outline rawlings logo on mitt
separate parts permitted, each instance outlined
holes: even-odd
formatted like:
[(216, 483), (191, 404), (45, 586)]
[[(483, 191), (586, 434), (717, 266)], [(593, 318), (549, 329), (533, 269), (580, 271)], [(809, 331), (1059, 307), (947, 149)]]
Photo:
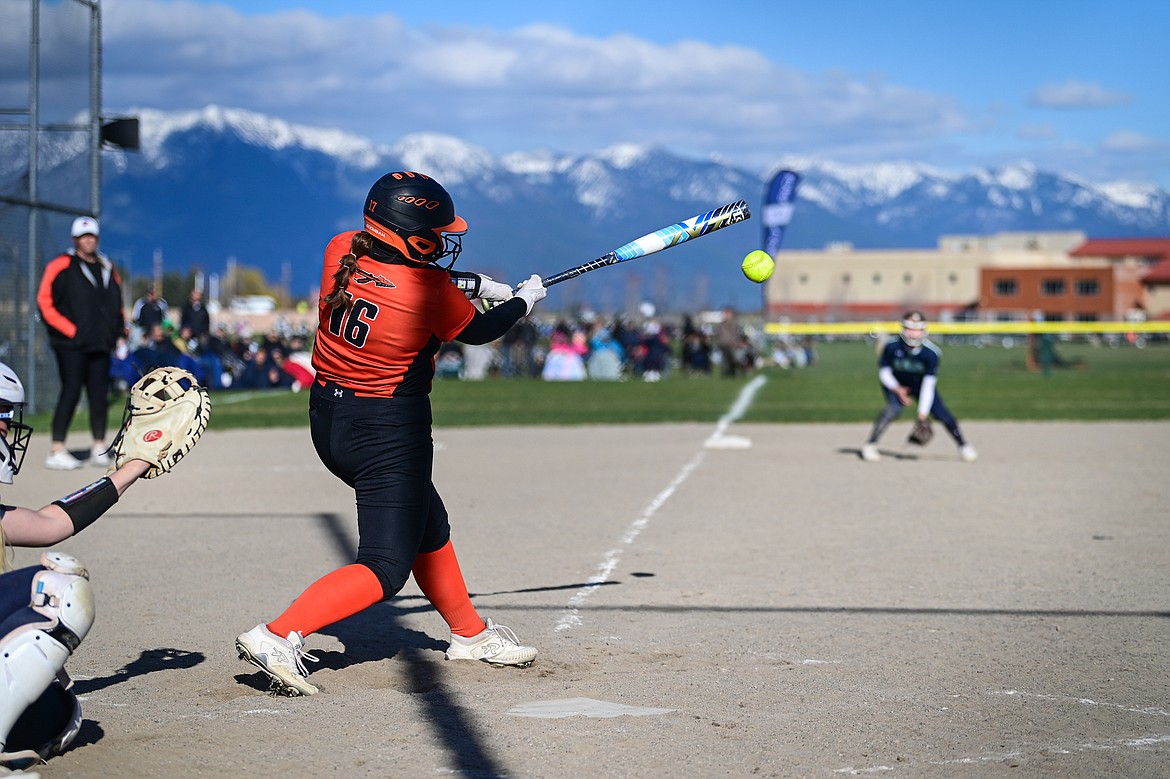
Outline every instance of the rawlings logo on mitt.
[(206, 389), (200, 386), (190, 372), (174, 367), (160, 367), (146, 374), (130, 388), (121, 429), (112, 446), (117, 468), (129, 460), (138, 459), (151, 464), (143, 477), (150, 479), (170, 471), (194, 446), (206, 428), (211, 408), (210, 399)]
[(908, 442), (915, 445), (924, 446), (933, 438), (933, 429), (929, 418), (916, 420), (913, 428), (908, 438)]

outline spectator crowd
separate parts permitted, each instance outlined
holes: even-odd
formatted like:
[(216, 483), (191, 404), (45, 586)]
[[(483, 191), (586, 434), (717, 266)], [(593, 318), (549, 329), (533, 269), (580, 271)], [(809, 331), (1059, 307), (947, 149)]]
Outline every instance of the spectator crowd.
[(176, 318), (166, 303), (149, 287), (145, 295), (135, 303), (127, 335), (119, 340), (110, 369), (115, 383), (124, 389), (145, 373), (159, 366), (174, 366), (190, 371), (200, 383), (212, 390), (231, 389), (300, 389), (312, 381), (313, 372), (309, 360), (310, 332), (302, 326), (294, 326), (280, 319), (270, 332), (256, 334), (246, 324), (221, 322), (214, 325), (200, 289), (193, 290)]
[[(482, 380), (491, 377), (541, 379), (547, 381), (659, 381), (672, 375), (736, 377), (768, 365), (802, 368), (816, 360), (811, 343), (768, 342), (757, 329), (742, 327), (731, 309), (720, 312), (721, 322), (688, 314), (674, 319), (619, 314), (605, 320), (587, 309), (575, 315), (550, 318), (524, 317), (497, 342), (475, 346), (452, 342), (443, 344), (436, 357), (436, 379)], [(313, 371), (309, 358), (313, 334), (310, 328), (278, 319), (270, 332), (253, 332), (243, 320), (213, 324), (196, 290), (177, 316), (149, 291), (135, 306), (130, 335), (119, 342), (111, 368), (115, 382), (123, 388), (154, 367), (170, 364), (188, 370), (209, 389), (301, 389), (312, 381)]]
[(620, 314), (606, 321), (586, 309), (573, 316), (539, 320), (533, 317), (520, 320), (499, 342), (474, 348), (457, 343), (444, 344), (437, 358), (437, 377), (477, 380), (490, 376), (538, 378), (548, 381), (603, 381), (638, 380), (654, 382), (676, 373), (686, 376), (715, 375), (728, 377), (741, 376), (771, 363), (784, 368), (806, 366), (816, 360), (811, 341), (798, 344), (783, 340), (770, 344), (759, 330), (742, 326), (731, 308), (719, 312), (719, 322), (687, 314), (677, 319)]

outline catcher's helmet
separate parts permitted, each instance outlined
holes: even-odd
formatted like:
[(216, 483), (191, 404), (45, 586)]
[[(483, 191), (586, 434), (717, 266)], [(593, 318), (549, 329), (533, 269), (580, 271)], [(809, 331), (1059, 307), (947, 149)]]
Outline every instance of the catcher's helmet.
[(0, 483), (12, 484), (14, 475), (19, 471), (28, 447), (33, 428), (23, 423), (23, 415), (25, 403), (25, 393), (22, 383), (13, 370), (6, 364), (0, 362), (0, 421), (7, 425), (7, 433), (0, 437)]
[(430, 263), (450, 255), (452, 265), (461, 250), (461, 235), (467, 231), (467, 221), (456, 215), (452, 198), (439, 183), (424, 174), (406, 171), (387, 173), (375, 183), (368, 194), (364, 210), (365, 229), (378, 241), (393, 248), (408, 259), (423, 263)]
[(902, 327), (901, 336), (903, 341), (912, 348), (918, 347), (923, 341), (925, 337), (927, 324), (924, 315), (918, 311), (911, 311), (904, 314), (901, 325)]

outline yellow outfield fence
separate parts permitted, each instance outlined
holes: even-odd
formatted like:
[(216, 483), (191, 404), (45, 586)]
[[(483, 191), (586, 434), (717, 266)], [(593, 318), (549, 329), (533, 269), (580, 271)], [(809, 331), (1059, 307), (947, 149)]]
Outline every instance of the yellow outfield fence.
[[(927, 332), (934, 335), (1023, 334), (1043, 333), (1062, 334), (1105, 334), (1109, 333), (1128, 334), (1170, 333), (1170, 321), (1124, 322), (1041, 321), (987, 322), (932, 322), (928, 323)], [(788, 323), (770, 322), (763, 324), (764, 332), (771, 335), (864, 335), (884, 333), (897, 333), (901, 331), (901, 321), (857, 321), (853, 322)]]

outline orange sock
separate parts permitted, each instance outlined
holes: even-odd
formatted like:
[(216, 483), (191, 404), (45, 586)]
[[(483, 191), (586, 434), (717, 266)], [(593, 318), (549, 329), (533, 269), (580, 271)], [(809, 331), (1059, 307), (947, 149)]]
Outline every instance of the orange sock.
[(383, 599), (383, 589), (373, 571), (365, 565), (351, 564), (327, 574), (309, 586), (292, 604), (285, 612), (267, 626), (271, 632), (283, 638), (294, 630), (306, 636), (363, 610)]
[(416, 583), (430, 602), (445, 620), (454, 634), (466, 637), (474, 636), (486, 629), (486, 625), (477, 613), (471, 602), (452, 544), (449, 540), (444, 546), (434, 552), (417, 554), (412, 570)]

